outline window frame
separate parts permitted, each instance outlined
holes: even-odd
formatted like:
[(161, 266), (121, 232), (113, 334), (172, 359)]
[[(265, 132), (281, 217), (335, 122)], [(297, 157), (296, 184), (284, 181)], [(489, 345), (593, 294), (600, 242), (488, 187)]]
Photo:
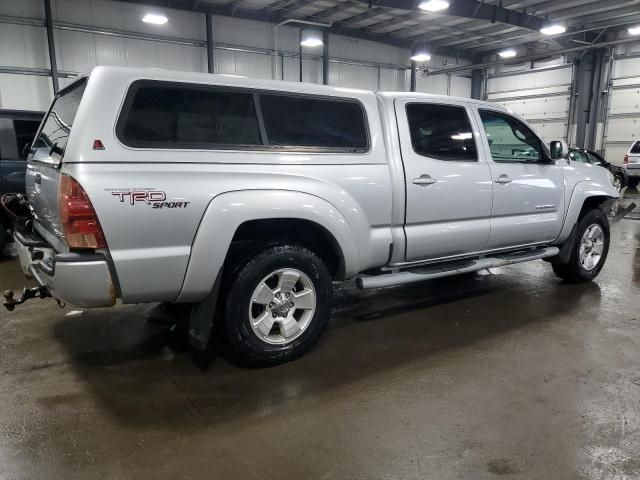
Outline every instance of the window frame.
[[(492, 162), (498, 164), (547, 165), (555, 163), (550, 157), (544, 147), (546, 145), (538, 135), (523, 121), (518, 118), (503, 111), (489, 108), (484, 108), (479, 106), (477, 109), (479, 122), (486, 140), (486, 145), (488, 148), (487, 153)], [(495, 160), (491, 151), (491, 145), (489, 144), (488, 137), (482, 116), (482, 112), (487, 112), (501, 117), (506, 119), (510, 119), (517, 122), (527, 128), (530, 132), (538, 141), (540, 158), (535, 161), (501, 160)]]
[[(478, 140), (479, 135), (476, 135), (468, 106), (464, 105), (449, 103), (430, 102), (422, 101), (411, 101), (405, 103), (405, 115), (408, 129), (409, 141), (413, 152), (418, 156), (444, 162), (476, 163), (480, 162), (480, 146)], [(467, 119), (471, 133), (472, 133), (476, 149), (475, 159), (450, 159), (434, 156), (425, 155), (416, 151), (415, 147), (411, 138), (411, 126), (408, 109), (412, 105), (421, 105), (447, 107), (458, 109), (462, 109)]]
[[(270, 151), (304, 153), (335, 153), (368, 154), (372, 149), (368, 117), (364, 104), (357, 98), (336, 97), (325, 95), (308, 94), (293, 92), (279, 91), (222, 85), (147, 79), (140, 79), (134, 81), (129, 85), (123, 102), (118, 113), (115, 129), (116, 137), (121, 144), (128, 148), (144, 150), (181, 150), (196, 151), (200, 150), (215, 151), (249, 151), (266, 152)], [(124, 130), (135, 96), (139, 89), (146, 86), (179, 88), (221, 92), (245, 93), (252, 96), (256, 115), (261, 143), (253, 145), (229, 144), (196, 143), (170, 144), (166, 142), (140, 142), (127, 140), (124, 135)], [(361, 111), (365, 129), (366, 149), (358, 149), (342, 147), (327, 147), (284, 145), (273, 145), (269, 143), (260, 100), (261, 95), (277, 95), (287, 97), (305, 98), (335, 102), (344, 102), (357, 104)]]

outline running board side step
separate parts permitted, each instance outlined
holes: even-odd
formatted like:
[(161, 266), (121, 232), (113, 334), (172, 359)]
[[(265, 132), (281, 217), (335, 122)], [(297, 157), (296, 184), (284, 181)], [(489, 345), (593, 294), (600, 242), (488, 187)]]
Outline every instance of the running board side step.
[(369, 276), (357, 276), (356, 281), (357, 288), (368, 289), (394, 286), (467, 273), (481, 270), (556, 256), (560, 249), (556, 247), (546, 247), (505, 254), (494, 255), (494, 256), (426, 266), (389, 274), (384, 274)]

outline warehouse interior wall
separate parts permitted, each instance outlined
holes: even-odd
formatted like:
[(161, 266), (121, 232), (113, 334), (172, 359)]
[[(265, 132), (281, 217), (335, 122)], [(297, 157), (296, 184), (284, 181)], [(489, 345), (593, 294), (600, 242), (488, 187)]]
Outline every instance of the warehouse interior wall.
[[(55, 51), (61, 89), (68, 84), (72, 77), (97, 65), (116, 65), (165, 68), (186, 71), (207, 72), (205, 17), (202, 13), (168, 9), (169, 23), (160, 26), (143, 23), (140, 18), (153, 7), (107, 0), (52, 0)], [(11, 47), (0, 49), (0, 108), (42, 110), (46, 108), (53, 95), (51, 83), (43, 0), (0, 2), (0, 44)], [(331, 34), (329, 44), (330, 65), (329, 84), (335, 86), (380, 90), (409, 91), (409, 50), (376, 42)], [(231, 17), (213, 16), (214, 72), (267, 79), (274, 79), (274, 24)], [(299, 81), (298, 41), (299, 31), (298, 27), (285, 25), (278, 29), (279, 79)], [(440, 78), (426, 76), (419, 72), (417, 91), (431, 93), (469, 97), (471, 85), (470, 73)], [(322, 49), (304, 48), (303, 53), (303, 82), (322, 83)], [(434, 56), (425, 67), (432, 68), (447, 65), (465, 63), (452, 57)]]

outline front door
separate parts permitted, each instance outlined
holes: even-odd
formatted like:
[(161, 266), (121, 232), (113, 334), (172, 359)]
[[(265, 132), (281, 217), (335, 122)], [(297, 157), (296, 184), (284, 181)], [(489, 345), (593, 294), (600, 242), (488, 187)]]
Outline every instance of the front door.
[(556, 238), (561, 231), (564, 215), (564, 178), (562, 167), (549, 159), (549, 155), (543, 143), (523, 122), (505, 112), (480, 107), (477, 111), (479, 121), (483, 126), (484, 146), (491, 160), (489, 164), (494, 184), (493, 205), (491, 219), (491, 233), (487, 247), (488, 250), (514, 247), (549, 242)]
[(478, 138), (479, 133), (466, 102), (433, 102), (422, 99), (398, 99), (395, 104), (405, 176), (406, 194), (405, 228), (406, 240), (406, 261), (414, 261), (441, 258), (483, 251), (489, 237), (492, 190), (491, 173)]

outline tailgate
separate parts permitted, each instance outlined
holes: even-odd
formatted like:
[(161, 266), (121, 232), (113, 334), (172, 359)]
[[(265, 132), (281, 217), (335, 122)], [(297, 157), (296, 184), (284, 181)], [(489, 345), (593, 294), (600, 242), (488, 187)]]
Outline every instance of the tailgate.
[(86, 86), (86, 79), (77, 82), (62, 91), (55, 97), (51, 107), (41, 126), (32, 147), (28, 161), (26, 179), (26, 191), (30, 208), (33, 214), (35, 228), (59, 251), (65, 249), (64, 234), (59, 216), (58, 193), (60, 178), (60, 170), (76, 113)]

